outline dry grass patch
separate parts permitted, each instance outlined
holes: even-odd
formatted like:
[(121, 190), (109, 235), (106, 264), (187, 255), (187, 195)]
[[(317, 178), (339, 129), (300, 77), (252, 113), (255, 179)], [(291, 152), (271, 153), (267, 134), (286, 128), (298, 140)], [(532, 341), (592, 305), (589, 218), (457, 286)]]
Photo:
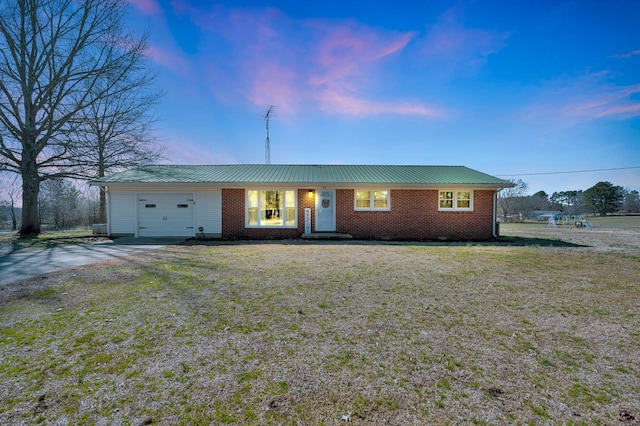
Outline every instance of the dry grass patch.
[(147, 424), (334, 424), (348, 420), (355, 424), (632, 424), (640, 420), (640, 292), (636, 283), (640, 272), (639, 253), (604, 252), (590, 249), (400, 244), (301, 244), (271, 243), (181, 247), (177, 246), (23, 282), (0, 290), (0, 423)]

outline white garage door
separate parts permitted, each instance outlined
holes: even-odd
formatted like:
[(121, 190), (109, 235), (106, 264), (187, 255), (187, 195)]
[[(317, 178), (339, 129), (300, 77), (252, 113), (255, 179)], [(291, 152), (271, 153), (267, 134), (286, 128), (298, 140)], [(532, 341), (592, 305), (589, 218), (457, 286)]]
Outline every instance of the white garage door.
[(142, 193), (138, 195), (138, 225), (140, 237), (183, 236), (195, 236), (194, 223), (194, 197), (193, 193)]

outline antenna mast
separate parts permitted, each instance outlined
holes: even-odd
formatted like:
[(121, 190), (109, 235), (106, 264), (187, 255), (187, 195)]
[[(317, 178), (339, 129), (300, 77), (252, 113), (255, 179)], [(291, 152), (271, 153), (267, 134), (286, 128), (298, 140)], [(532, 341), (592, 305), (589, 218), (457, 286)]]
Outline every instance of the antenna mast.
[(266, 110), (264, 115), (264, 119), (266, 124), (266, 134), (267, 134), (265, 142), (265, 164), (270, 164), (270, 149), (269, 126), (269, 121), (275, 107), (274, 105), (269, 105)]

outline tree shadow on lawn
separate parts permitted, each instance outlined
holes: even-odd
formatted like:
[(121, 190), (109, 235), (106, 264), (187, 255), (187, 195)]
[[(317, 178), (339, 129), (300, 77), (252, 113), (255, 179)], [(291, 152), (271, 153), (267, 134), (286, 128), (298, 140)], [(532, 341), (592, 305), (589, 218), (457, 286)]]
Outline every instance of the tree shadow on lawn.
[(587, 245), (572, 243), (556, 239), (549, 239), (533, 237), (519, 237), (511, 236), (509, 237), (499, 237), (496, 241), (487, 243), (485, 244), (481, 243), (478, 245), (503, 246), (528, 246), (551, 247), (580, 248), (592, 247)]
[[(4, 283), (0, 282), (0, 309), (17, 300), (34, 298), (41, 304), (49, 304), (53, 307), (58, 308), (60, 304), (60, 289), (70, 282), (77, 280), (88, 280), (95, 275), (95, 269), (91, 266), (94, 264), (115, 261), (123, 262), (116, 265), (113, 273), (104, 276), (105, 283), (120, 279), (119, 271), (130, 266), (137, 266), (141, 256), (153, 256), (152, 250), (144, 251), (125, 252), (119, 255), (107, 253), (104, 257), (88, 262), (39, 273), (32, 276), (27, 276)], [(151, 276), (158, 276), (166, 272), (156, 266), (155, 262), (149, 262), (143, 270)], [(91, 250), (94, 245), (86, 244), (84, 248), (88, 256), (92, 255)], [(166, 250), (171, 254), (173, 250), (170, 245)], [(43, 262), (53, 262), (53, 259), (44, 259)], [(4, 256), (0, 254), (0, 265)], [(172, 244), (176, 247), (181, 244)]]
[(88, 235), (89, 236), (72, 236), (41, 238), (23, 238), (17, 237), (0, 239), (0, 256), (23, 251), (52, 248), (56, 247), (81, 244), (88, 244), (107, 241), (111, 239), (117, 245), (164, 245), (169, 246), (184, 245), (188, 246), (197, 245), (213, 246), (226, 245), (279, 244), (296, 245), (411, 245), (434, 246), (505, 246), (524, 247), (528, 246), (541, 247), (582, 248), (591, 246), (572, 243), (556, 239), (531, 237), (503, 236), (488, 241), (476, 240), (461, 241), (451, 240), (394, 240), (372, 239), (327, 239), (311, 240), (295, 238), (253, 239), (212, 239), (171, 237), (163, 238), (136, 238), (130, 237), (112, 238)]
[(474, 240), (464, 241), (439, 241), (409, 240), (375, 240), (371, 239), (367, 240), (351, 239), (346, 240), (336, 239), (315, 240), (297, 239), (264, 239), (260, 240), (246, 239), (229, 240), (219, 239), (189, 239), (179, 244), (188, 246), (195, 245), (215, 246), (230, 245), (249, 245), (272, 244), (301, 245), (386, 245), (408, 245), (431, 246), (445, 247), (466, 246), (525, 247), (549, 247), (572, 248), (586, 248), (591, 246), (572, 243), (556, 239), (549, 239), (533, 237), (522, 237), (510, 236), (508, 237), (499, 237), (495, 239), (487, 241)]
[(72, 235), (58, 236), (45, 233), (29, 236), (22, 236), (17, 233), (3, 235), (0, 239), (0, 255), (12, 254), (23, 251), (38, 250), (53, 248), (63, 246), (92, 243), (107, 240), (106, 237), (91, 235)]

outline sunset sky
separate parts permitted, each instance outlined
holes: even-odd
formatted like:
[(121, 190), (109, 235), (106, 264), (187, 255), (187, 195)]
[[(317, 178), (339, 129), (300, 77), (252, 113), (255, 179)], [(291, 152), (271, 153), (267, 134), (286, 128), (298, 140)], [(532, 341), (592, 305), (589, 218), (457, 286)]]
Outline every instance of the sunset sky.
[(217, 3), (180, 0), (131, 0), (128, 22), (136, 31), (147, 30), (150, 38), (149, 55), (159, 71), (158, 84), (166, 93), (158, 109), (158, 134), (170, 150), (169, 164), (264, 163), (266, 130), (262, 116), (270, 104), (276, 106), (270, 124), (271, 164), (395, 164), (462, 165), (505, 178), (528, 181), (530, 192), (586, 189), (603, 180), (640, 191), (640, 2), (636, 1), (379, 1), (233, 1)]

